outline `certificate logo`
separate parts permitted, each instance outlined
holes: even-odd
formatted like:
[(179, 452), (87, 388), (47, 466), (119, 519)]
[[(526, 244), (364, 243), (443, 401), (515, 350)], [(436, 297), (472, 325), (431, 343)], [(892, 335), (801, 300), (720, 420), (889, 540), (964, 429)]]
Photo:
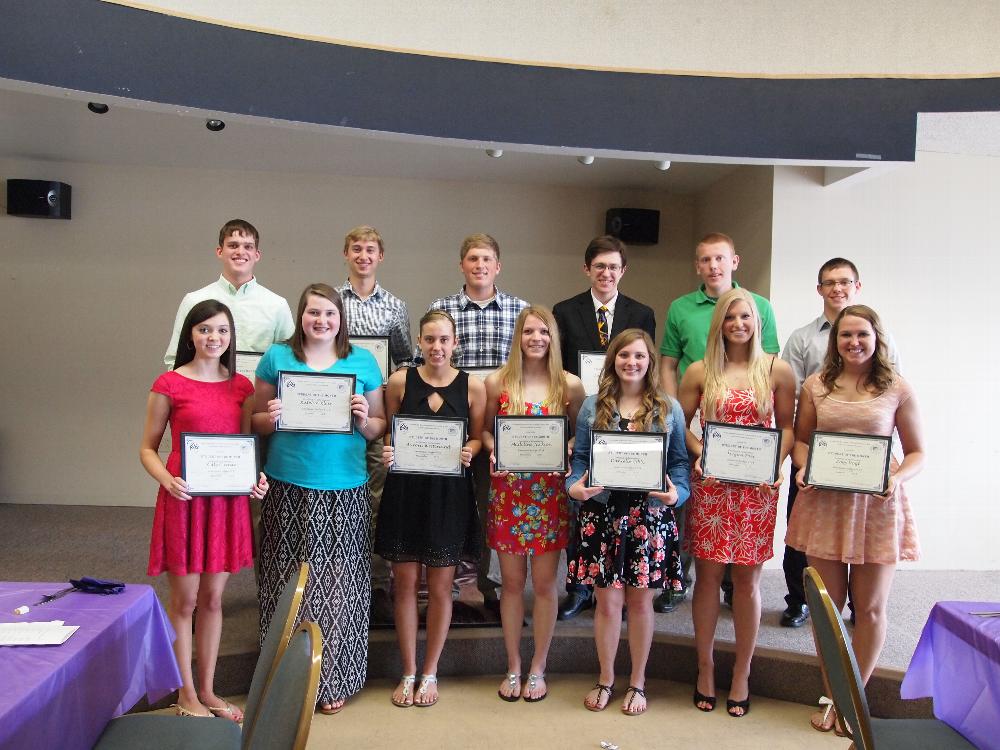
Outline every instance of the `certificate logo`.
[(455, 425), (450, 425), (447, 431), (449, 435), (453, 435), (457, 434), (459, 428)]
[(712, 429), (710, 433), (710, 438), (716, 440), (721, 439), (721, 433), (722, 432), (717, 429)]
[(501, 431), (506, 432), (506, 431), (510, 431), (512, 428), (510, 424), (505, 422), (501, 427)]
[(194, 442), (190, 443), (189, 442), (188, 449), (191, 451), (195, 451), (199, 450), (200, 446), (198, 443)]

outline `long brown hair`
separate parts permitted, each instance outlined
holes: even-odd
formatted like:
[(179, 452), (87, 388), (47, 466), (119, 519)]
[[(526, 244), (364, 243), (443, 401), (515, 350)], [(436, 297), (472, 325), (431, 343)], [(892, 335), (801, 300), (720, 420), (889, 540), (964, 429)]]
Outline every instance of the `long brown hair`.
[(306, 287), (300, 297), (296, 314), (294, 331), (292, 335), (286, 342), (291, 348), (296, 359), (301, 362), (305, 363), (304, 342), (305, 338), (302, 324), (302, 320), (308, 301), (309, 296), (313, 295), (321, 297), (333, 303), (339, 312), (339, 328), (334, 341), (334, 350), (339, 360), (345, 358), (350, 354), (351, 348), (348, 338), (348, 324), (345, 310), (341, 297), (333, 287), (324, 283), (313, 283)]
[(843, 372), (844, 364), (837, 345), (840, 325), (845, 316), (857, 317), (866, 320), (871, 326), (877, 338), (870, 371), (865, 377), (862, 385), (880, 395), (889, 389), (898, 377), (890, 360), (880, 319), (874, 310), (864, 305), (852, 305), (844, 308), (839, 314), (831, 327), (826, 356), (820, 378), (828, 396), (836, 389), (836, 380)]
[(230, 380), (236, 372), (235, 364), (236, 358), (236, 334), (234, 320), (230, 308), (223, 303), (214, 299), (210, 299), (198, 303), (191, 308), (184, 320), (178, 341), (173, 369), (175, 370), (194, 360), (194, 349), (192, 333), (193, 328), (203, 322), (221, 313), (225, 314), (228, 320), (230, 328), (230, 342), (228, 348), (221, 354), (220, 363), (227, 368)]
[(558, 327), (553, 315), (548, 308), (538, 305), (530, 305), (521, 311), (515, 322), (511, 350), (506, 363), (500, 368), (498, 376), (502, 390), (507, 393), (509, 402), (508, 413), (512, 415), (526, 414), (523, 373), (523, 353), (521, 347), (521, 339), (528, 315), (538, 318), (548, 328), (550, 339), (546, 362), (549, 379), (548, 391), (543, 403), (551, 414), (561, 414), (565, 412), (566, 393), (567, 389), (565, 375), (562, 367), (561, 348)]
[(640, 406), (632, 420), (644, 431), (649, 431), (655, 421), (660, 430), (665, 430), (666, 420), (671, 408), (670, 402), (659, 388), (658, 359), (655, 353), (653, 342), (648, 333), (639, 328), (629, 328), (613, 338), (608, 347), (596, 401), (594, 429), (612, 429), (612, 416), (616, 409), (621, 395), (621, 384), (615, 368), (616, 353), (638, 340), (643, 340), (649, 354), (649, 366), (644, 378)]
[(763, 419), (771, 411), (772, 393), (770, 374), (771, 359), (764, 354), (761, 342), (762, 324), (758, 308), (751, 293), (738, 287), (728, 291), (718, 299), (711, 319), (704, 358), (703, 406), (706, 420), (715, 420), (718, 409), (728, 396), (728, 384), (725, 377), (726, 345), (722, 330), (726, 315), (736, 302), (743, 301), (749, 306), (754, 321), (754, 329), (750, 343), (750, 355), (746, 373), (754, 396), (758, 419)]

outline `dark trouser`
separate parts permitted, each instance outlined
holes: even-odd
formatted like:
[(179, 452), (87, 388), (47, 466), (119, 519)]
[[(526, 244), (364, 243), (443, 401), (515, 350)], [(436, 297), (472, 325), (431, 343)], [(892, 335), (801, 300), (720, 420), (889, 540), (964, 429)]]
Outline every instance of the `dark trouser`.
[[(803, 580), (804, 571), (807, 565), (806, 554), (786, 544), (782, 563), (788, 594), (784, 597), (788, 607), (800, 607), (806, 604)], [(786, 516), (786, 521), (791, 518), (792, 511), (799, 489), (795, 480), (800, 468), (792, 464), (791, 471), (791, 481), (789, 485)]]
[[(583, 504), (571, 500), (570, 529), (568, 544), (566, 548), (566, 554), (567, 564), (578, 557), (579, 529), (579, 511)], [(593, 596), (593, 586), (589, 584), (581, 583), (571, 580), (567, 575), (566, 593), (579, 593), (582, 595)]]
[(486, 596), (491, 592), (495, 597), (497, 583), (489, 578), (489, 574), (491, 565), (492, 551), (488, 545), (486, 530), (490, 485), (490, 471), (489, 452), (481, 451), (473, 460), (471, 466), (473, 476), (476, 500), (479, 516), (481, 541), (479, 558), (477, 570), (477, 589)]
[[(382, 462), (383, 438), (380, 436), (368, 442), (366, 453), (366, 463), (369, 477), (368, 485), (372, 503), (372, 521), (371, 526), (372, 540), (374, 540), (375, 524), (382, 494), (387, 474), (387, 469)], [(389, 593), (391, 571), (389, 562), (373, 551), (371, 555), (371, 573), (372, 591), (381, 590)]]

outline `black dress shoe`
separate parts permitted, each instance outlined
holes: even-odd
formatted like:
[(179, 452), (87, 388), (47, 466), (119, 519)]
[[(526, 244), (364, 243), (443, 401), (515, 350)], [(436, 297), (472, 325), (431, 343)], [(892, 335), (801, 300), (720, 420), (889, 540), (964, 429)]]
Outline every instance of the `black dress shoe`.
[(733, 600), (733, 590), (730, 588), (726, 589), (723, 589), (723, 602), (726, 607), (732, 608)]
[(577, 591), (574, 591), (569, 593), (558, 610), (557, 618), (560, 620), (568, 620), (577, 616), (580, 612), (593, 606), (593, 595)]
[(797, 628), (803, 626), (808, 619), (809, 615), (808, 605), (789, 605), (782, 614), (780, 620), (781, 627)]
[(671, 590), (665, 590), (655, 597), (653, 604), (654, 611), (658, 613), (667, 613), (673, 611), (683, 599), (675, 599)]

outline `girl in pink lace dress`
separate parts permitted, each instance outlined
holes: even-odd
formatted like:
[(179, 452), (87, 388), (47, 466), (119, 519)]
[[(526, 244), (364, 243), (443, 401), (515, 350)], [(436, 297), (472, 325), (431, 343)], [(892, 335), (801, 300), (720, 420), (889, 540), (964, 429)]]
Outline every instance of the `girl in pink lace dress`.
[[(897, 561), (919, 558), (919, 542), (903, 483), (917, 474), (925, 463), (923, 437), (916, 400), (908, 383), (894, 370), (888, 357), (883, 331), (877, 313), (862, 304), (844, 308), (832, 326), (823, 370), (805, 380), (799, 399), (793, 462), (798, 466), (807, 467), (813, 430), (890, 436), (898, 430), (904, 457), (902, 463), (892, 461), (886, 493), (876, 495), (815, 488), (805, 484), (805, 468), (795, 478), (800, 489), (789, 522), (785, 543), (805, 552), (810, 565), (818, 571), (837, 607), (844, 607), (849, 586), (855, 609), (856, 625), (852, 642), (862, 679), (867, 682), (874, 669), (886, 638), (886, 605)], [(813, 726), (824, 732), (832, 727), (832, 716), (813, 716)]]
[[(545, 668), (557, 612), (557, 570), (560, 552), (568, 544), (570, 505), (562, 473), (515, 473), (494, 471), (491, 476), (487, 528), (488, 545), (497, 552), (502, 574), (501, 617), (509, 669), (498, 691), (500, 699), (511, 702), (522, 698), (532, 703), (546, 697)], [(530, 306), (521, 311), (515, 323), (511, 352), (506, 365), (486, 379), (487, 405), (483, 442), (495, 469), (493, 428), (496, 415), (531, 415), (568, 414), (570, 420), (568, 436), (574, 434), (576, 416), (585, 395), (581, 379), (562, 370), (558, 329), (552, 313), (542, 306)], [(526, 683), (521, 684), (520, 645), (524, 614), (523, 594), (530, 560), (534, 595), (533, 618), (534, 650)]]
[[(696, 577), (692, 608), (699, 665), (698, 681), (693, 695), (696, 708), (711, 712), (715, 704), (714, 663), (714, 638), (719, 612), (719, 590), (727, 564), (732, 564), (734, 625), (736, 640), (736, 654), (727, 708), (730, 715), (738, 718), (749, 712), (749, 671), (761, 615), (759, 586), (762, 563), (773, 556), (773, 540), (780, 475), (774, 485), (749, 485), (717, 480), (701, 472), (702, 441), (688, 429), (687, 440), (690, 453), (696, 459), (692, 468), (692, 490), (688, 510), (685, 545), (695, 559)], [(761, 349), (761, 319), (751, 293), (736, 287), (718, 299), (711, 321), (704, 359), (690, 365), (683, 377), (678, 395), (688, 424), (699, 410), (703, 427), (706, 421), (770, 427), (773, 419), (781, 433), (780, 464), (791, 450), (795, 381), (790, 365)]]
[[(140, 453), (143, 468), (160, 484), (151, 538), (148, 574), (154, 576), (166, 571), (170, 588), (169, 617), (176, 633), (174, 649), (183, 682), (175, 709), (179, 715), (208, 716), (214, 715), (241, 722), (242, 712), (214, 694), (213, 681), (222, 628), (222, 594), (230, 573), (252, 565), (252, 535), (248, 496), (191, 496), (181, 475), (180, 457), (181, 431), (229, 434), (248, 433), (253, 387), (247, 378), (235, 372), (235, 333), (230, 308), (214, 299), (195, 304), (183, 322), (173, 370), (158, 376), (149, 396)], [(157, 451), (168, 421), (171, 427), (172, 449), (165, 465)], [(193, 639), (197, 654), (199, 690), (195, 690), (192, 672), (192, 621), (195, 608), (199, 611)], [(268, 483), (262, 472), (257, 485), (247, 490), (259, 500), (267, 491)]]

